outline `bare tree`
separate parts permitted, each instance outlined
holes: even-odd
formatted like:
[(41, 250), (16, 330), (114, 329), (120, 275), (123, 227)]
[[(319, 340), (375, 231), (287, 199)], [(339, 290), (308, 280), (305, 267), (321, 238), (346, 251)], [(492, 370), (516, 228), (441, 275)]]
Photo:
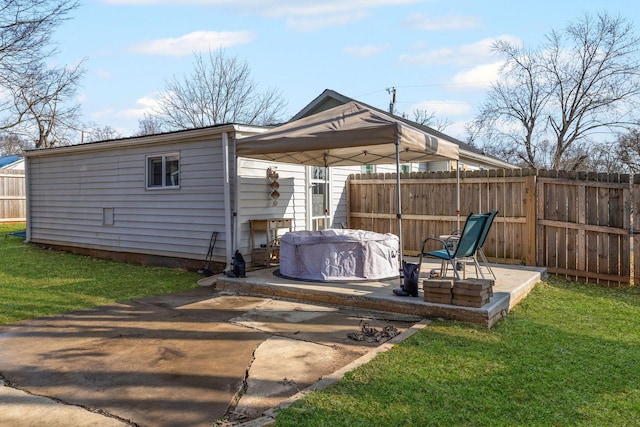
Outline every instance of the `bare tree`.
[(508, 160), (527, 167), (536, 167), (542, 154), (538, 152), (544, 149), (546, 144), (534, 144), (535, 139), (543, 136), (538, 122), (542, 115), (553, 92), (552, 83), (545, 78), (541, 64), (542, 59), (538, 53), (513, 46), (500, 40), (494, 45), (494, 49), (506, 57), (506, 61), (501, 70), (503, 79), (492, 86), (487, 99), (480, 109), (480, 113), (475, 121), (476, 128), (483, 130), (482, 134), (486, 140), (487, 151), (497, 154), (509, 155)]
[(615, 144), (608, 150), (615, 153), (617, 158), (621, 161), (627, 171), (636, 174), (640, 173), (640, 131), (636, 129), (631, 129), (629, 132), (620, 134), (618, 136)]
[(21, 117), (20, 122), (13, 126), (15, 132), (19, 132), (33, 139), (35, 148), (50, 148), (56, 145), (68, 145), (73, 142), (70, 131), (75, 129), (79, 107), (79, 105), (72, 100), (76, 93), (79, 80), (83, 74), (82, 64), (70, 68), (48, 69), (43, 62), (32, 65), (20, 79), (20, 83), (12, 87), (15, 109)]
[(277, 123), (286, 105), (279, 91), (272, 89), (262, 92), (258, 91), (257, 84), (251, 79), (249, 66), (235, 57), (228, 57), (223, 50), (210, 51), (206, 56), (195, 54), (193, 73), (180, 79), (174, 77), (166, 83), (165, 89), (158, 101), (158, 107), (153, 116), (169, 129), (185, 129), (227, 123), (235, 123), (264, 125)]
[(29, 144), (29, 142), (21, 139), (20, 137), (14, 134), (8, 133), (2, 133), (0, 136), (0, 156), (15, 155), (19, 155), (23, 153), (27, 149), (32, 148)]
[(638, 56), (640, 39), (635, 35), (633, 25), (623, 18), (603, 14), (596, 17), (585, 15), (562, 32), (552, 31), (538, 50), (528, 50), (502, 41), (494, 45), (495, 51), (507, 57), (501, 80), (493, 85), (475, 121), (476, 127), (483, 129), (483, 136), (491, 145), (504, 146), (503, 150), (514, 152), (527, 166), (575, 169), (588, 160), (588, 149), (583, 149), (587, 155), (580, 154), (582, 144), (586, 145), (597, 132), (627, 127), (640, 92), (640, 61)]
[(0, 3), (0, 74), (12, 74), (30, 64), (35, 60), (40, 60), (53, 55), (54, 51), (51, 41), (51, 37), (55, 29), (68, 18), (71, 11), (78, 7), (79, 3), (77, 0), (5, 0)]
[(82, 73), (80, 67), (52, 69), (45, 68), (45, 62), (57, 52), (51, 38), (56, 27), (69, 18), (70, 12), (80, 5), (77, 0), (7, 0), (0, 3), (0, 91), (2, 95), (0, 103), (0, 130), (8, 130), (19, 135), (29, 132), (37, 147), (46, 147), (63, 140), (63, 124), (74, 116), (78, 106), (62, 107), (70, 98)]
[(151, 135), (160, 133), (164, 132), (164, 123), (160, 120), (158, 116), (151, 115), (145, 114), (144, 118), (139, 120), (138, 123), (139, 128), (135, 135), (136, 136), (140, 136)]
[(431, 127), (435, 129), (440, 132), (444, 132), (446, 128), (450, 126), (452, 123), (451, 121), (445, 118), (437, 118), (434, 112), (430, 112), (425, 109), (415, 109), (413, 112), (413, 121), (417, 123), (422, 125)]
[(121, 138), (124, 136), (113, 127), (107, 125), (107, 126), (100, 127), (96, 125), (93, 125), (88, 133), (87, 137), (85, 138), (85, 142), (92, 142), (110, 140)]
[(587, 171), (595, 171), (607, 173), (628, 173), (632, 172), (630, 165), (626, 164), (623, 157), (620, 154), (616, 148), (616, 144), (610, 141), (594, 144), (589, 147), (588, 160), (580, 170)]

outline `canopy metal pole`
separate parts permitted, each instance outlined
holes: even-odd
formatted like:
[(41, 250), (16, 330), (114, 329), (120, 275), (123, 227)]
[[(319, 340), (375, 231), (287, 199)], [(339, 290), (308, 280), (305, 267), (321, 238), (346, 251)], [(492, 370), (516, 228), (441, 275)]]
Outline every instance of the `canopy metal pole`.
[(329, 224), (330, 208), (330, 203), (329, 182), (328, 175), (329, 171), (325, 157), (324, 180), (324, 201), (325, 205), (324, 214), (324, 221), (323, 228), (325, 229), (330, 228)]
[(324, 198), (324, 220), (323, 229), (331, 228), (328, 226), (329, 220), (330, 196), (329, 191), (329, 183), (328, 174), (329, 170), (328, 163), (328, 157), (326, 151), (323, 156), (324, 160), (324, 190), (323, 194)]
[[(403, 237), (402, 228), (401, 205), (401, 199), (400, 176), (400, 140), (398, 137), (396, 140), (396, 181), (397, 191), (396, 204), (398, 229), (399, 245), (399, 271), (402, 272), (403, 266)], [(402, 283), (402, 274), (400, 274), (401, 285)]]
[(457, 201), (456, 213), (457, 217), (457, 230), (461, 230), (460, 221), (460, 213), (461, 215), (460, 209), (461, 205), (460, 198), (460, 169), (459, 160), (456, 160), (456, 179)]

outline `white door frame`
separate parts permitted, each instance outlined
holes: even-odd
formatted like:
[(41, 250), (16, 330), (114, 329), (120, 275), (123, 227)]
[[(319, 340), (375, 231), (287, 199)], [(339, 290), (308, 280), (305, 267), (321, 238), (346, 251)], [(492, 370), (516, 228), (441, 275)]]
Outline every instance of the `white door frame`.
[(331, 168), (320, 167), (320, 169), (324, 169), (325, 173), (324, 179), (314, 179), (313, 174), (315, 166), (308, 166), (306, 172), (306, 177), (307, 183), (306, 187), (307, 191), (306, 193), (307, 205), (306, 226), (308, 230), (314, 230), (313, 224), (313, 220), (321, 217), (313, 216), (312, 188), (314, 183), (325, 183), (325, 204), (326, 208), (324, 217), (325, 229), (330, 227), (333, 205), (332, 207), (331, 186)]

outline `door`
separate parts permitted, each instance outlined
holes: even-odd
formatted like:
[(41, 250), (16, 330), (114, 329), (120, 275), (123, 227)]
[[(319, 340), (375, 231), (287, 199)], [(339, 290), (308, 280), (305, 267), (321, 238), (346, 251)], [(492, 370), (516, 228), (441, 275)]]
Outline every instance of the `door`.
[(311, 230), (322, 230), (330, 227), (330, 223), (329, 219), (330, 209), (329, 197), (330, 191), (330, 181), (329, 177), (330, 169), (328, 168), (314, 166), (309, 168), (308, 175), (309, 182), (308, 189), (308, 197), (309, 203), (307, 211), (308, 213), (308, 228)]

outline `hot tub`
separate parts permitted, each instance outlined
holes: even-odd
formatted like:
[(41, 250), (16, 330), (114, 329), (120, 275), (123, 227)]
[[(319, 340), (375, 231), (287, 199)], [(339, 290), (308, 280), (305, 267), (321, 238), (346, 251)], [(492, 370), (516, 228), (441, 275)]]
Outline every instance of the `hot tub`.
[(361, 230), (328, 229), (319, 231), (297, 231), (285, 233), (280, 240), (280, 272), (284, 277), (318, 281), (341, 281), (385, 279), (399, 276), (398, 263), (399, 241), (397, 236), (389, 233), (383, 234)]

